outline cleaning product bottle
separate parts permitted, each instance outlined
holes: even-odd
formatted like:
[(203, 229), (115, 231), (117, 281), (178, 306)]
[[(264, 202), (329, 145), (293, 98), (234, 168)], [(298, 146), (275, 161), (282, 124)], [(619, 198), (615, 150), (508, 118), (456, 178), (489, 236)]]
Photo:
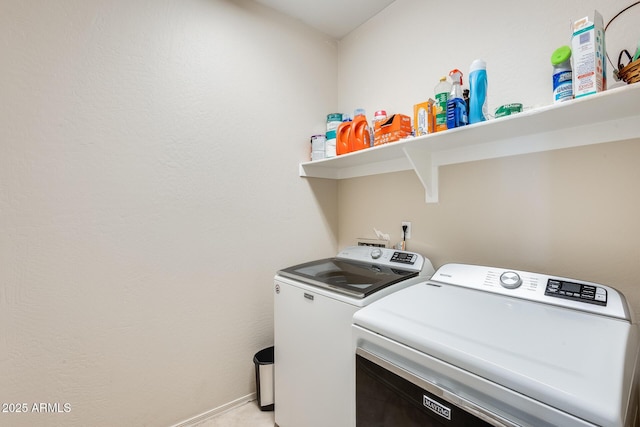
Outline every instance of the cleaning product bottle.
[(387, 115), (386, 110), (379, 110), (375, 112), (371, 127), (372, 133), (372, 146), (376, 145), (376, 135), (380, 132), (380, 127), (387, 119)]
[(352, 122), (350, 117), (345, 113), (342, 123), (338, 127), (336, 131), (336, 155), (340, 155), (345, 154), (350, 152), (349, 137), (350, 137), (351, 129)]
[[(448, 129), (450, 129), (466, 125), (468, 124), (468, 120), (466, 110), (466, 104), (463, 98), (462, 86), (462, 72), (457, 69), (453, 69), (449, 74), (452, 80), (452, 88), (447, 101), (447, 119), (446, 124)], [(474, 97), (472, 93), (470, 97)]]
[(447, 129), (447, 103), (449, 95), (451, 91), (451, 84), (447, 80), (447, 78), (443, 76), (440, 81), (436, 86), (434, 90), (435, 100), (434, 109), (435, 107), (435, 132), (441, 131)]
[(332, 113), (327, 115), (326, 130), (325, 137), (326, 135), (325, 157), (328, 158), (336, 156), (337, 129), (342, 122), (343, 117), (342, 113)]
[(469, 119), (470, 124), (481, 122), (487, 120), (488, 116), (487, 95), (488, 83), (486, 69), (486, 62), (480, 59), (477, 59), (472, 62), (470, 69), (469, 80), (470, 92)]
[(470, 100), (469, 89), (464, 89), (463, 92), (463, 98), (466, 104), (466, 112), (468, 117), (469, 117), (470, 105)]
[(573, 99), (572, 70), (570, 59), (571, 57), (571, 48), (568, 46), (562, 46), (554, 51), (551, 57), (551, 63), (553, 67), (553, 89), (554, 103), (557, 103)]
[(356, 109), (354, 112), (354, 116), (349, 137), (349, 152), (357, 151), (371, 147), (371, 134), (368, 122), (367, 121), (364, 109)]

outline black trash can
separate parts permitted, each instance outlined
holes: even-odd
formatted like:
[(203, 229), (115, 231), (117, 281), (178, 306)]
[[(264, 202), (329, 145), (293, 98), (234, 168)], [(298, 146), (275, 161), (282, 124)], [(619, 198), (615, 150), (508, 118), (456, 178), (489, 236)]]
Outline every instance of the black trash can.
[(255, 353), (254, 360), (256, 376), (256, 388), (258, 405), (262, 411), (274, 411), (274, 374), (273, 370), (274, 366), (274, 347), (272, 346)]

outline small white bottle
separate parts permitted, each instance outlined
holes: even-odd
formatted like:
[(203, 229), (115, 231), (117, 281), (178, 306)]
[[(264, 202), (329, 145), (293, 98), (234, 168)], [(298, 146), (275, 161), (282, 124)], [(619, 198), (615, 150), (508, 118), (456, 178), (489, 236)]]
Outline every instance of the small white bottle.
[(375, 112), (373, 121), (372, 122), (372, 146), (377, 145), (375, 140), (375, 136), (378, 132), (379, 134), (379, 129), (376, 129), (376, 124), (380, 122), (381, 124), (385, 121), (387, 120), (387, 115), (386, 110), (379, 110)]
[(379, 121), (383, 121), (387, 119), (387, 115), (386, 110), (377, 110), (374, 115), (374, 119), (373, 123), (375, 123)]
[(572, 69), (570, 60), (571, 56), (571, 48), (568, 46), (562, 46), (553, 52), (551, 59), (551, 63), (553, 67), (553, 89), (554, 103), (562, 102), (573, 99), (572, 73)]

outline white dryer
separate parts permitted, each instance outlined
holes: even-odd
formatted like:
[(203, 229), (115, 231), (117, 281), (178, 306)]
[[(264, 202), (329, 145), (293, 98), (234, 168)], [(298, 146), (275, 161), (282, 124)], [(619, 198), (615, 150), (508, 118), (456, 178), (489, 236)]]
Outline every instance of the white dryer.
[(638, 377), (639, 329), (622, 294), (610, 287), (583, 281), (513, 270), (457, 264), (449, 264), (440, 268), (430, 280), (403, 289), (362, 309), (354, 315), (354, 349), (356, 361), (356, 425), (360, 427), (408, 427), (473, 425), (550, 427), (594, 426), (629, 427), (638, 425)]
[(275, 423), (280, 427), (344, 427), (354, 424), (354, 372), (351, 329), (353, 314), (361, 308), (400, 289), (425, 280), (434, 272), (431, 262), (418, 253), (381, 248), (355, 246), (346, 248), (334, 257), (301, 264), (279, 271), (274, 280), (274, 324), (275, 346), (274, 369), (275, 395)]

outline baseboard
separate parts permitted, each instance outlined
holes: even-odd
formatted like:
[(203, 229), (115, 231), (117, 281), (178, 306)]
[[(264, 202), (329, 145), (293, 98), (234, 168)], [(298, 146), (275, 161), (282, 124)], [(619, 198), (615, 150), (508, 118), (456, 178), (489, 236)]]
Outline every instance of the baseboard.
[(181, 422), (170, 427), (190, 427), (214, 417), (222, 413), (235, 408), (244, 404), (248, 402), (258, 399), (255, 392), (245, 396), (223, 405), (205, 412)]

